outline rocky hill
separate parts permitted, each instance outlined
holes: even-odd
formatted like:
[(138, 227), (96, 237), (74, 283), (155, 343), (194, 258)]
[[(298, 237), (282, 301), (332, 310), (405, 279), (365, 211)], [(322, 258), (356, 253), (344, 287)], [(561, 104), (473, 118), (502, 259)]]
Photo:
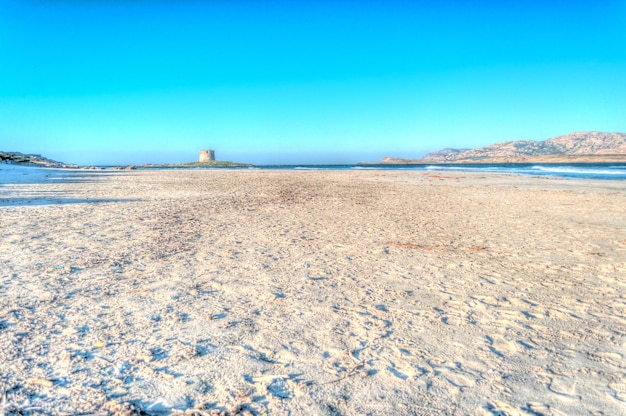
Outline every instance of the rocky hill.
[(67, 168), (76, 168), (78, 165), (71, 164), (67, 164), (53, 160), (47, 158), (37, 154), (25, 154), (18, 152), (10, 152), (0, 151), (0, 163), (33, 166)]
[(557, 161), (562, 158), (569, 160), (582, 161), (589, 159), (590, 161), (622, 159), (626, 160), (626, 133), (577, 132), (541, 141), (526, 140), (503, 142), (480, 148), (465, 150), (445, 149), (441, 151), (427, 154), (420, 160), (426, 162), (441, 162), (464, 163), (489, 162), (496, 161), (507, 162)]
[(439, 151), (429, 153), (422, 159), (427, 160), (434, 160), (444, 158), (452, 158), (461, 153), (471, 150), (472, 149), (462, 149), (446, 148)]

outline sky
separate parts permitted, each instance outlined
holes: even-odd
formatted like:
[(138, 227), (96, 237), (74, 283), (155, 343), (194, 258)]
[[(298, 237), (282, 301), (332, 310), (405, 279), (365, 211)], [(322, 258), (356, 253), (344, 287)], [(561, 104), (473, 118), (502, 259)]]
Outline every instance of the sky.
[(86, 165), (177, 163), (197, 160), (199, 149), (215, 149), (217, 159), (261, 164), (350, 163), (381, 160), (385, 156), (415, 158), (444, 147), (471, 148), (508, 140), (542, 140), (576, 131), (626, 132), (626, 1), (378, 1), (318, 0), (314, 1), (192, 0), (0, 0), (0, 150), (42, 154), (55, 160)]

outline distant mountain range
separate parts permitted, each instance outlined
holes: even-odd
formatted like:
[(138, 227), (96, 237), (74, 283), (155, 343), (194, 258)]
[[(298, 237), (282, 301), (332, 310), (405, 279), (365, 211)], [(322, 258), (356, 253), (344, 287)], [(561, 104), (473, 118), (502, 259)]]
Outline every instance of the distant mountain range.
[(564, 162), (611, 162), (615, 161), (626, 162), (626, 134), (595, 132), (577, 132), (560, 136), (542, 141), (526, 140), (503, 142), (475, 149), (454, 149), (448, 148), (427, 154), (421, 159), (404, 159), (385, 157), (382, 163), (518, 163), (551, 162), (555, 163)]

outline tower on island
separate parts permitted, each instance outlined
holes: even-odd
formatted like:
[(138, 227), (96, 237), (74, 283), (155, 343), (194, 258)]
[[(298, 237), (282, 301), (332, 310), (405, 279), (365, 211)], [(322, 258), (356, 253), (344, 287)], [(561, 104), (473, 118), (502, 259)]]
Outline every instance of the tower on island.
[(209, 150), (200, 150), (199, 161), (200, 162), (206, 162), (215, 161), (215, 151), (213, 150), (207, 149)]

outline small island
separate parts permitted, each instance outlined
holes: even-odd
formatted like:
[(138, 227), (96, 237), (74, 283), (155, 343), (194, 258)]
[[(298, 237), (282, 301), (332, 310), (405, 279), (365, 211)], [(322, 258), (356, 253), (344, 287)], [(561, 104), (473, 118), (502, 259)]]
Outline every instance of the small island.
[(211, 149), (200, 150), (199, 155), (199, 160), (196, 162), (190, 162), (174, 164), (145, 164), (137, 165), (141, 168), (187, 168), (210, 167), (248, 167), (253, 165), (229, 161), (220, 161), (215, 159), (215, 151)]
[(135, 165), (139, 168), (186, 168), (209, 167), (249, 167), (254, 165), (229, 161), (211, 161), (203, 162), (197, 161), (199, 162), (191, 162), (172, 164), (145, 164)]

